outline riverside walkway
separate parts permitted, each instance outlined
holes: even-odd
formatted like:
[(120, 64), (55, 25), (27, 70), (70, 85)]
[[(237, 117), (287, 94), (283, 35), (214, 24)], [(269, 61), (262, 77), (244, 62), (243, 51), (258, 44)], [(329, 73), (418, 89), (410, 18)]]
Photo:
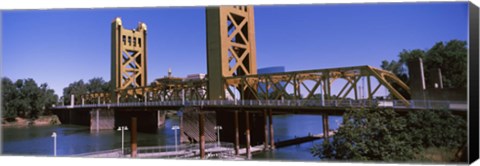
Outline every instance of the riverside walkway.
[[(181, 144), (183, 145), (174, 146), (170, 145), (166, 146), (140, 147), (137, 148), (137, 158), (199, 158), (200, 154), (198, 144)], [(216, 159), (238, 159), (240, 158), (234, 155), (234, 149), (232, 143), (225, 143), (223, 142), (219, 144), (217, 143), (209, 143), (205, 144), (205, 153), (207, 154), (207, 158)], [(126, 148), (122, 153), (122, 149), (117, 149), (95, 152), (73, 155), (73, 157), (81, 157), (104, 158), (130, 158), (130, 148)]]

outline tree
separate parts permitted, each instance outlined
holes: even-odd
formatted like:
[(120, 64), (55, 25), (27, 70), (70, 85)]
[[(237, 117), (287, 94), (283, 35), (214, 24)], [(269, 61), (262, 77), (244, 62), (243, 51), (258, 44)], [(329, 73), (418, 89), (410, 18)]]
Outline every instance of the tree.
[(321, 145), (315, 145), (312, 149), (312, 154), (323, 159), (362, 160), (387, 161), (404, 161), (412, 158), (414, 152), (410, 145), (410, 138), (404, 131), (406, 126), (405, 123), (405, 119), (401, 118), (392, 110), (376, 110), (372, 109), (368, 110), (364, 109), (348, 111), (343, 117), (343, 125), (333, 137), (333, 142), (326, 141)]
[[(443, 82), (444, 88), (466, 88), (467, 84), (467, 45), (466, 41), (452, 40), (447, 43), (440, 42), (436, 43), (433, 47), (426, 52), (425, 63), (425, 69), (433, 69), (440, 68), (443, 76)], [(427, 82), (430, 75), (431, 75), (430, 70), (426, 71), (425, 72)]]
[(102, 77), (96, 77), (89, 80), (88, 83), (84, 83), (84, 81), (82, 80), (76, 81), (70, 84), (69, 85), (69, 86), (64, 88), (63, 91), (63, 98), (65, 105), (69, 105), (71, 101), (71, 95), (73, 94), (77, 100), (80, 96), (91, 93), (106, 93), (115, 91), (113, 85), (109, 82), (104, 81)]
[(12, 121), (17, 116), (24, 118), (36, 119), (37, 118), (45, 113), (45, 110), (49, 109), (56, 101), (58, 97), (54, 94), (54, 90), (48, 88), (48, 84), (44, 83), (39, 86), (37, 84), (33, 79), (19, 79), (14, 83), (8, 78), (4, 77), (2, 80), (2, 110), (6, 111), (2, 114), (9, 119), (6, 120)]
[(30, 99), (28, 104), (29, 106), (28, 112), (29, 118), (34, 119), (43, 114), (44, 106), (44, 96), (39, 88), (37, 84), (33, 79), (29, 78), (24, 81), (24, 86), (21, 90), (22, 94), (24, 94), (26, 98)]
[(49, 110), (55, 105), (53, 104), (56, 104), (58, 100), (58, 96), (55, 94), (53, 89), (49, 89), (47, 83), (44, 83), (40, 85), (40, 89), (43, 95), (42, 96), (43, 102), (44, 104), (43, 111), (47, 111), (49, 112), (44, 112), (44, 114), (51, 114), (53, 113)]
[[(404, 82), (408, 85), (409, 83), (408, 69), (406, 65), (408, 61), (418, 58), (423, 58), (425, 81), (428, 86), (431, 82), (430, 77), (432, 71), (437, 68), (441, 69), (444, 88), (466, 88), (467, 72), (467, 50), (466, 41), (452, 40), (446, 43), (442, 42), (438, 42), (431, 48), (427, 50), (414, 49), (410, 51), (404, 50), (398, 54), (398, 61), (393, 60), (389, 62), (385, 60), (382, 61), (381, 68), (392, 72)], [(398, 86), (394, 84), (393, 87), (403, 95), (409, 97), (408, 93)]]
[(407, 114), (406, 119), (406, 130), (412, 138), (412, 143), (414, 147), (420, 147), (424, 148), (433, 147), (440, 147), (457, 148), (463, 145), (467, 140), (467, 125), (466, 121), (462, 118), (458, 116), (453, 115), (450, 111), (444, 110), (440, 110), (436, 111), (414, 111)]
[(419, 160), (419, 157), (426, 153), (432, 154), (427, 149), (432, 148), (452, 150), (456, 150), (466, 143), (467, 139), (467, 125), (465, 120), (458, 116), (453, 115), (450, 111), (444, 110), (432, 110), (412, 111), (403, 116), (400, 116), (392, 110), (365, 110), (361, 109), (348, 111), (344, 116), (342, 125), (334, 136), (332, 141), (325, 141), (321, 144), (315, 145), (311, 150), (313, 155), (323, 159), (338, 160), (362, 160), (385, 161), (410, 161)]
[(114, 89), (109, 82), (104, 81), (103, 78), (99, 77), (95, 77), (95, 78), (90, 79), (87, 85), (86, 84), (88, 93), (103, 92), (112, 92)]
[[(410, 51), (406, 50), (402, 50), (399, 55), (399, 60), (397, 61), (393, 60), (390, 62), (386, 61), (386, 60), (382, 61), (381, 67), (382, 69), (390, 71), (396, 75), (399, 79), (408, 84), (409, 84), (409, 80), (408, 69), (406, 65), (408, 61), (409, 61), (416, 58), (422, 58), (422, 60), (425, 56), (425, 52), (422, 50), (417, 49)], [(392, 84), (392, 87), (395, 89), (403, 96), (407, 99), (411, 98), (410, 94), (398, 84)]]
[(16, 108), (18, 104), (18, 100), (20, 97), (20, 95), (17, 90), (15, 85), (14, 84), (9, 78), (3, 77), (2, 80), (2, 103), (1, 107), (2, 111), (2, 116), (6, 118), (8, 122), (9, 121), (13, 121), (17, 115)]
[(74, 83), (69, 84), (69, 86), (63, 89), (63, 93), (64, 101), (65, 105), (70, 105), (71, 99), (71, 95), (73, 95), (78, 98), (79, 96), (87, 94), (87, 86), (83, 81), (81, 78), (81, 80), (73, 82)]

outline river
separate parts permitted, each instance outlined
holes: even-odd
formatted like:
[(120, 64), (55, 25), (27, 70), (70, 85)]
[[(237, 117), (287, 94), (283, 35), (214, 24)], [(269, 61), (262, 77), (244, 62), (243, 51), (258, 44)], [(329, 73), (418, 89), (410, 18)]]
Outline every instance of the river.
[[(20, 127), (17, 128), (13, 127), (2, 128), (2, 155), (9, 155), (36, 156), (53, 156), (53, 139), (51, 136), (53, 132), (57, 132), (57, 156), (66, 156), (90, 152), (100, 151), (121, 148), (121, 132), (113, 130), (95, 131), (90, 131), (89, 127), (74, 125), (60, 125), (56, 126)], [(322, 133), (322, 117), (314, 115), (276, 115), (273, 117), (274, 127), (274, 135), (276, 141), (291, 139), (297, 136), (305, 136), (309, 134), (317, 134)], [(322, 139), (316, 141), (275, 149), (274, 151), (253, 153), (252, 160), (271, 160), (294, 161), (317, 161), (320, 159), (313, 157), (310, 153), (310, 148), (315, 144), (321, 143)], [(170, 118), (166, 120), (164, 127), (158, 129), (158, 133), (138, 133), (138, 146), (147, 146), (174, 145), (175, 133), (170, 127), (178, 123), (178, 118)], [(331, 116), (329, 119), (329, 125), (331, 129), (336, 129), (343, 118), (336, 116)], [(129, 140), (129, 134), (128, 130), (125, 134), (125, 144), (127, 147)]]

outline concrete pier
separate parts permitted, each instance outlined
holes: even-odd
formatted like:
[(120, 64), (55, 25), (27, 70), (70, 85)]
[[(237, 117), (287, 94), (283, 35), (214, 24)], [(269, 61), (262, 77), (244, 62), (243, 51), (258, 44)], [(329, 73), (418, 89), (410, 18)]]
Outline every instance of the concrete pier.
[(115, 118), (114, 111), (110, 109), (103, 110), (101, 109), (94, 109), (90, 111), (90, 130), (95, 131), (104, 130), (109, 129), (107, 130), (115, 129)]

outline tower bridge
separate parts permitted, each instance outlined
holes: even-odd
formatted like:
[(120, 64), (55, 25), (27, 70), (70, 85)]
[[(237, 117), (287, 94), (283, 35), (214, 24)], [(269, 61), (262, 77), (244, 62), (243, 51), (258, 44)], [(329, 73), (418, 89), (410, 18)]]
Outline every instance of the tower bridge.
[[(391, 108), (399, 112), (437, 108), (454, 110), (460, 113), (466, 113), (466, 103), (446, 101), (411, 100), (404, 96), (393, 87), (394, 84), (411, 94), (412, 89), (390, 72), (367, 65), (363, 66), (344, 67), (265, 74), (257, 74), (254, 13), (253, 6), (220, 6), (222, 7), (206, 7), (207, 59), (207, 74), (206, 78), (190, 79), (183, 79), (170, 76), (157, 79), (152, 85), (147, 85), (147, 27), (145, 23), (139, 23), (138, 27), (132, 30), (124, 29), (120, 18), (115, 18), (112, 23), (111, 52), (111, 81), (115, 88), (114, 92), (99, 92), (73, 97), (71, 105), (53, 107), (54, 112), (58, 115), (62, 122), (89, 125), (93, 130), (110, 129), (133, 122), (129, 119), (133, 117), (139, 119), (138, 126), (140, 131), (155, 131), (164, 117), (164, 110), (179, 110), (183, 112), (181, 128), (181, 142), (190, 140), (199, 143), (201, 157), (205, 153), (204, 145), (217, 139), (213, 126), (218, 125), (223, 126), (221, 140), (234, 143), (237, 155), (240, 145), (245, 145), (248, 156), (252, 145), (264, 144), (265, 149), (273, 149), (274, 145), (272, 116), (276, 113), (301, 114), (322, 114), (324, 136), (328, 138), (328, 115), (340, 115), (351, 108)], [(392, 98), (380, 101), (376, 97), (382, 87), (390, 92)], [(360, 84), (360, 80), (367, 80), (366, 84)], [(245, 138), (241, 138), (240, 133), (245, 133)]]

